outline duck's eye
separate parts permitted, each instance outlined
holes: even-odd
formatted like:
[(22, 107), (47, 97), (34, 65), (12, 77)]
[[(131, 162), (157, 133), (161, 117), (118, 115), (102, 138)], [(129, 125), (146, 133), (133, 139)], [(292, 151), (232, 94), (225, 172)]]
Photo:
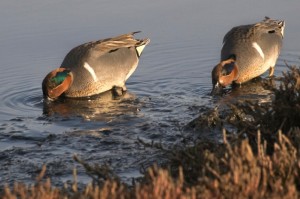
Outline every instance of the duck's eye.
[(276, 32), (274, 31), (276, 30), (271, 30), (267, 32), (271, 34)]

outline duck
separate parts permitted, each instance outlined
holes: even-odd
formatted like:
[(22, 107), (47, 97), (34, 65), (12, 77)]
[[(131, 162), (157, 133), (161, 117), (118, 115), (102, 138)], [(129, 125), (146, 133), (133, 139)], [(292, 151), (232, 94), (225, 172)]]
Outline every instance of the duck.
[(47, 98), (53, 100), (63, 96), (66, 97), (75, 98), (90, 97), (114, 89), (120, 93), (126, 92), (126, 87), (125, 82), (134, 72), (137, 68), (140, 57), (146, 45), (150, 42), (150, 38), (140, 39), (135, 39), (133, 36), (141, 31), (138, 31), (124, 34), (114, 37), (85, 43), (78, 46), (69, 51), (63, 60), (60, 67), (53, 70), (47, 74), (42, 83), (42, 87), (43, 95)]
[(214, 94), (221, 90), (225, 87), (232, 84), (237, 84), (239, 85), (259, 76), (269, 70), (269, 77), (273, 76), (276, 63), (280, 53), (282, 45), (282, 41), (284, 36), (285, 22), (284, 20), (276, 20), (266, 17), (261, 21), (254, 24), (236, 26), (226, 33), (223, 39), (223, 45), (221, 51), (221, 60), (213, 69), (211, 74), (213, 87), (211, 94)]

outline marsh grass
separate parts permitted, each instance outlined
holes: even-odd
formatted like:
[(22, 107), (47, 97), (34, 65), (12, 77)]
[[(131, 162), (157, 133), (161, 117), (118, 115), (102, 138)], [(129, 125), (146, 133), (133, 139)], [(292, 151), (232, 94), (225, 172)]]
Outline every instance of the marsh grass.
[(223, 142), (215, 142), (208, 140), (198, 140), (193, 147), (175, 147), (171, 149), (164, 149), (161, 145), (157, 146), (169, 155), (169, 163), (164, 167), (155, 165), (148, 169), (143, 178), (132, 186), (123, 183), (107, 166), (91, 165), (75, 156), (74, 159), (86, 169), (86, 173), (92, 177), (93, 181), (81, 190), (77, 186), (76, 169), (74, 173), (74, 182), (72, 186), (58, 187), (52, 186), (50, 179), (45, 179), (46, 165), (42, 170), (34, 185), (28, 185), (21, 183), (16, 183), (13, 188), (6, 186), (0, 196), (5, 199), (20, 198), (47, 198), (51, 199), (62, 198), (134, 198), (158, 198), (165, 198), (169, 199), (178, 198), (299, 198), (300, 188), (300, 119), (300, 69), (296, 67), (289, 67), (289, 71), (283, 75), (279, 88), (265, 84), (268, 88), (274, 91), (274, 101), (264, 104), (257, 104), (250, 102), (231, 104), (229, 111), (225, 117), (220, 117), (220, 112), (216, 109), (209, 111), (205, 118), (199, 118), (200, 126), (207, 125), (208, 129), (216, 125), (221, 126), (228, 123), (236, 127), (237, 133), (233, 134), (223, 129)]
[(42, 173), (34, 185), (27, 185), (17, 182), (13, 188), (6, 187), (2, 194), (2, 198), (54, 198), (143, 198), (235, 198), (297, 198), (299, 194), (300, 176), (300, 161), (297, 149), (289, 139), (279, 131), (274, 147), (273, 155), (268, 155), (266, 151), (266, 143), (257, 143), (257, 154), (254, 153), (248, 139), (240, 140), (242, 142), (232, 145), (228, 142), (216, 147), (211, 150), (211, 148), (204, 149), (200, 146), (196, 149), (191, 150), (187, 152), (178, 152), (178, 156), (182, 159), (175, 175), (175, 169), (172, 171), (154, 166), (149, 169), (142, 182), (130, 188), (116, 179), (107, 179), (98, 184), (89, 184), (82, 190), (78, 190), (76, 184), (76, 179), (70, 190), (68, 187), (60, 188), (51, 186), (50, 179), (42, 180)]

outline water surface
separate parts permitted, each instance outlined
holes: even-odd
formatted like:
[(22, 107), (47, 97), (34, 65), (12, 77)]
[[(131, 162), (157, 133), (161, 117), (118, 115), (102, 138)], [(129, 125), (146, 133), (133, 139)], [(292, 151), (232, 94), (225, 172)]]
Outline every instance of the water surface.
[[(83, 168), (73, 161), (72, 156), (77, 154), (89, 163), (108, 164), (126, 181), (141, 175), (139, 171), (140, 167), (161, 161), (164, 156), (158, 150), (146, 148), (137, 143), (137, 137), (146, 141), (160, 142), (168, 147), (181, 142), (182, 137), (193, 138), (193, 132), (183, 132), (182, 127), (198, 115), (202, 106), (215, 106), (217, 102), (209, 96), (211, 86), (210, 73), (213, 66), (218, 62), (223, 36), (233, 26), (257, 22), (267, 16), (286, 20), (286, 29), (283, 48), (276, 67), (276, 76), (287, 70), (284, 60), (291, 64), (299, 64), (300, 48), (298, 37), (300, 33), (299, 18), (299, 2), (284, 2), (279, 0), (251, 1), (198, 1), (194, 0), (182, 1), (177, 0), (155, 1), (138, 0), (120, 1), (60, 1), (42, 2), (34, 0), (24, 2), (14, 1), (0, 1), (0, 58), (1, 62), (0, 67), (0, 182), (22, 181), (32, 182), (43, 164), (47, 164), (47, 176), (51, 177), (54, 183), (71, 180), (73, 167), (79, 168), (79, 180), (85, 183), (91, 180), (83, 172)], [(60, 65), (64, 57), (70, 49), (82, 43), (138, 30), (144, 31), (136, 37), (149, 37), (152, 41), (145, 49), (138, 67), (127, 83), (128, 92), (122, 99), (114, 99), (107, 93), (97, 98), (86, 100), (67, 99), (54, 102), (43, 101), (41, 83), (47, 73)], [(229, 93), (224, 99), (249, 96), (255, 98), (268, 98), (269, 92), (255, 87), (247, 93), (241, 91)]]

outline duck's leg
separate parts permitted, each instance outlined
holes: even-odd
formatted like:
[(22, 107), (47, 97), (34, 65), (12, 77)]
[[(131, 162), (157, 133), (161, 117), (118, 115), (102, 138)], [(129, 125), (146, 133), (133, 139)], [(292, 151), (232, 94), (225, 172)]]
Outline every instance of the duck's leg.
[(273, 76), (275, 68), (274, 65), (272, 68), (272, 65), (269, 69), (269, 77)]
[(123, 93), (127, 91), (127, 88), (125, 84), (122, 86), (122, 89)]
[(119, 97), (123, 95), (126, 91), (127, 89), (125, 85), (121, 87), (117, 86), (115, 86), (112, 88), (112, 92), (114, 97)]

